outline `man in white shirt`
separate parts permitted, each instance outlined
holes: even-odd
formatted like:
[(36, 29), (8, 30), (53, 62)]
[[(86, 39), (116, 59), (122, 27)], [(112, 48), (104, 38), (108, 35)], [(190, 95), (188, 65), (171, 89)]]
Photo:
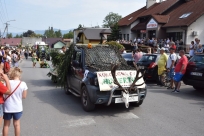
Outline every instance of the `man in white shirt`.
[(171, 80), (170, 85), (167, 89), (174, 89), (173, 86), (173, 81), (174, 73), (175, 63), (177, 59), (177, 55), (175, 53), (176, 48), (175, 47), (171, 47), (170, 50), (170, 54), (167, 61), (167, 68), (168, 76), (170, 79)]
[(196, 51), (198, 48), (200, 41), (198, 38), (195, 38), (194, 50)]

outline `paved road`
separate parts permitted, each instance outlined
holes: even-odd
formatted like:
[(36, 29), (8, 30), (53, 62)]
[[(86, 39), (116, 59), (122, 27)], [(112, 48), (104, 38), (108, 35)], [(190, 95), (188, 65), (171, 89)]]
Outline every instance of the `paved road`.
[[(196, 92), (192, 87), (183, 85), (180, 94), (174, 94), (162, 87), (158, 87), (152, 83), (148, 84), (148, 93), (146, 99), (141, 107), (137, 108), (130, 107), (129, 110), (125, 108), (124, 104), (112, 105), (110, 107), (102, 106), (103, 105), (97, 106), (95, 111), (87, 113), (81, 108), (80, 99), (71, 95), (67, 97), (61, 88), (57, 88), (46, 75), (50, 69), (32, 68), (32, 64), (30, 60), (24, 60), (21, 64), (23, 71), (23, 79), (27, 84), (29, 88), (27, 99), (23, 101), (24, 107), (23, 116), (21, 120), (21, 124), (22, 136), (137, 136), (200, 136), (204, 135), (204, 93)], [(12, 128), (9, 133), (13, 135)]]

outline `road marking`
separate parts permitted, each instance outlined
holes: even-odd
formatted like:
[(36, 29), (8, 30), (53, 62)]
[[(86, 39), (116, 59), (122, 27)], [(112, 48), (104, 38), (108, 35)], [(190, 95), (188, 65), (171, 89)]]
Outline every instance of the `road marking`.
[(79, 119), (71, 121), (68, 121), (66, 126), (62, 126), (65, 127), (69, 128), (76, 127), (87, 126), (97, 123), (91, 118), (88, 118), (84, 119)]
[(123, 113), (115, 114), (115, 116), (123, 119), (138, 119), (140, 118), (136, 115), (130, 112), (126, 113)]

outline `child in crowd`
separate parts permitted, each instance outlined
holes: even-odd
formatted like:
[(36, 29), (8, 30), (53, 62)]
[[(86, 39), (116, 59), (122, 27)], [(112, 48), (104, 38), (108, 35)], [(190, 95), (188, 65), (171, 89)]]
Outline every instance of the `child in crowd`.
[(26, 83), (20, 80), (21, 79), (21, 75), (22, 71), (18, 68), (16, 67), (12, 69), (11, 69), (9, 73), (10, 80), (11, 90), (12, 91), (10, 95), (5, 95), (4, 104), (4, 113), (3, 117), (4, 121), (3, 132), (3, 136), (8, 136), (8, 132), (11, 120), (13, 117), (13, 123), (15, 131), (15, 136), (20, 136), (20, 118), (22, 115), (23, 110), (22, 99), (25, 99), (27, 95), (27, 91), (28, 87), (27, 87)]

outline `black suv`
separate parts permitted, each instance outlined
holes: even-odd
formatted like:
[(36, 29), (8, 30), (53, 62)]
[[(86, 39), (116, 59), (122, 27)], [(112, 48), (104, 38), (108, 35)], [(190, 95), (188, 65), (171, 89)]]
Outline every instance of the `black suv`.
[(204, 54), (200, 55), (196, 55), (190, 59), (188, 64), (187, 67), (186, 72), (183, 78), (183, 80), (184, 84), (193, 86), (196, 90), (204, 90)]
[[(98, 77), (97, 79), (97, 74), (102, 71), (101, 76), (110, 77), (104, 80), (102, 84), (108, 83), (110, 84), (114, 82), (112, 76), (110, 79), (111, 73), (111, 69), (113, 64), (120, 63), (122, 64), (117, 68), (116, 75), (117, 79), (119, 74), (117, 73), (119, 70), (123, 71), (121, 75), (127, 72), (134, 71), (136, 74), (136, 70), (132, 67), (127, 65), (126, 61), (122, 57), (119, 52), (112, 48), (105, 46), (97, 46), (90, 49), (86, 47), (80, 46), (75, 46), (72, 57), (71, 66), (67, 76), (67, 89), (65, 89), (66, 95), (71, 93), (78, 97), (81, 97), (81, 101), (84, 111), (90, 111), (94, 109), (96, 104), (104, 104), (109, 105), (112, 103), (123, 103), (125, 102), (123, 98), (124, 94), (122, 89), (128, 90), (129, 88), (128, 86), (124, 87), (120, 87), (112, 85), (110, 89), (105, 91), (100, 88), (100, 83)], [(127, 107), (129, 106), (129, 101), (131, 105), (137, 106), (141, 105), (146, 95), (146, 84), (138, 85), (140, 80), (144, 83), (143, 78), (140, 78), (136, 83), (137, 87), (134, 86), (133, 90), (127, 93), (129, 97)], [(120, 85), (123, 81), (125, 82), (134, 81), (130, 78), (124, 78), (124, 74), (123, 76), (116, 84)]]

